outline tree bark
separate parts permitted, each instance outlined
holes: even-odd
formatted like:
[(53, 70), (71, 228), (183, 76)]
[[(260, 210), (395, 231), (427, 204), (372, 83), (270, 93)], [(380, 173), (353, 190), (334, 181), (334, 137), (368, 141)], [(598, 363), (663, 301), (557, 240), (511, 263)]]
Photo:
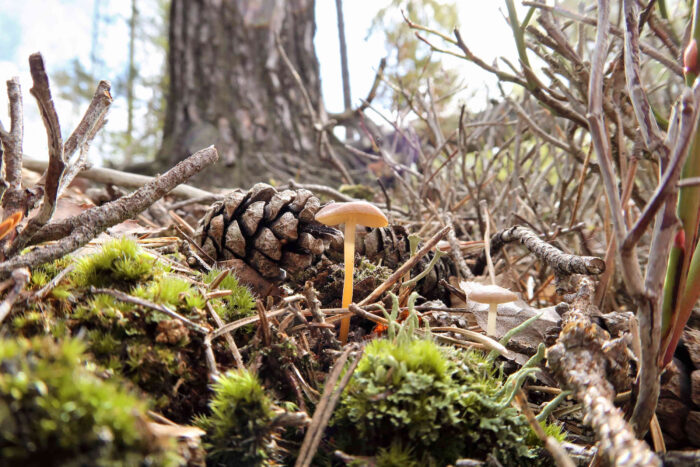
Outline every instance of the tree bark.
[(300, 89), (279, 55), (275, 43), (275, 36), (279, 35), (282, 46), (302, 80), (314, 109), (318, 109), (321, 102), (319, 68), (313, 44), (315, 29), (314, 0), (172, 0), (170, 17), (169, 48), (169, 65), (170, 85), (162, 145), (157, 164), (161, 170), (178, 162), (197, 150), (215, 143), (222, 159), (217, 165), (200, 176), (200, 183), (222, 186), (249, 186), (266, 177), (279, 177), (309, 174), (310, 158), (318, 160), (315, 131)]

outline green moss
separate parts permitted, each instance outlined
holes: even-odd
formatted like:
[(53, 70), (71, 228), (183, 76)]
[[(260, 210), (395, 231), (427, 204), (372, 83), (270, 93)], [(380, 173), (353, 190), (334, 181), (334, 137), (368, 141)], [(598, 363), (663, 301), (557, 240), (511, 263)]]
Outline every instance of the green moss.
[(76, 267), (71, 276), (72, 280), (77, 287), (115, 287), (123, 289), (128, 289), (140, 282), (151, 278), (159, 267), (157, 262), (150, 256), (144, 253), (135, 240), (125, 237), (119, 239), (111, 240), (105, 243), (97, 253), (83, 257), (76, 263)]
[(147, 430), (144, 417), (146, 406), (142, 399), (124, 391), (118, 384), (101, 380), (81, 365), (83, 346), (79, 341), (68, 339), (59, 344), (48, 338), (36, 339), (0, 340), (0, 455), (5, 465), (93, 465), (116, 466), (147, 465), (177, 465), (178, 460), (172, 448), (155, 439)]
[(194, 423), (206, 431), (205, 442), (208, 463), (212, 465), (234, 465), (247, 466), (272, 465), (275, 455), (275, 443), (273, 430), (271, 423), (273, 416), (273, 405), (256, 376), (246, 370), (229, 372), (221, 377), (213, 386), (214, 394), (210, 403), (211, 415), (198, 417)]
[(420, 467), (427, 464), (418, 461), (415, 457), (413, 450), (409, 447), (405, 446), (399, 442), (394, 442), (387, 448), (379, 448), (373, 464), (377, 467)]
[[(527, 444), (527, 435), (531, 431), (525, 419), (514, 408), (502, 405), (502, 378), (495, 374), (490, 363), (480, 354), (440, 346), (429, 340), (414, 339), (406, 336), (396, 341), (378, 340), (370, 342), (341, 400), (332, 420), (333, 434), (337, 448), (354, 455), (386, 456), (400, 445), (410, 445), (423, 466), (427, 463), (444, 465), (462, 457), (483, 459), (492, 454), (502, 465), (524, 465), (537, 463), (535, 446)], [(357, 443), (358, 439), (365, 440), (360, 447)]]
[(176, 308), (185, 307), (189, 309), (195, 308), (202, 309), (205, 305), (205, 301), (200, 292), (193, 287), (192, 283), (180, 277), (172, 275), (165, 275), (146, 285), (140, 286), (133, 291), (133, 295), (161, 304), (169, 305)]
[[(229, 273), (221, 282), (218, 287), (220, 290), (230, 290), (231, 294), (214, 301), (214, 309), (225, 322), (230, 322), (255, 314), (256, 300), (248, 288), (240, 284), (237, 278), (233, 275)], [(213, 269), (203, 276), (203, 281), (208, 285), (221, 274), (220, 270)]]

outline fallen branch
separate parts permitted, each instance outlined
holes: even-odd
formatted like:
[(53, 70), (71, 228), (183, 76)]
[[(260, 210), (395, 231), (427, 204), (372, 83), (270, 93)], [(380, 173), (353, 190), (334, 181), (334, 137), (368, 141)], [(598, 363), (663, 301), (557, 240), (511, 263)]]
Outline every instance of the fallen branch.
[[(82, 171), (76, 176), (100, 183), (121, 186), (127, 188), (139, 188), (148, 183), (152, 182), (156, 177), (142, 175), (106, 168), (102, 168), (92, 167)], [(210, 203), (223, 198), (223, 195), (217, 194), (188, 185), (179, 185), (168, 194), (173, 196), (188, 199), (195, 199), (204, 204)], [(29, 170), (40, 173), (47, 169), (48, 162), (25, 158), (22, 163), (23, 167)]]
[[(602, 259), (595, 257), (566, 254), (538, 237), (535, 233), (521, 226), (515, 226), (496, 233), (491, 237), (491, 244), (490, 255), (495, 255), (506, 243), (518, 241), (541, 260), (552, 267), (557, 273), (565, 275), (577, 274), (594, 275), (601, 274), (605, 269), (605, 263)], [(474, 272), (477, 276), (482, 273), (486, 263), (486, 257), (483, 253), (474, 266)]]
[(15, 257), (0, 263), (0, 277), (7, 277), (14, 269), (22, 267), (33, 267), (59, 258), (86, 244), (106, 229), (133, 217), (146, 209), (174, 188), (217, 160), (218, 154), (215, 148), (211, 146), (198, 152), (181, 162), (161, 176), (155, 178), (149, 183), (127, 196), (98, 207), (94, 207), (75, 216), (48, 224), (41, 228), (32, 239), (32, 243), (59, 240), (54, 244), (39, 247), (26, 254)]
[(593, 296), (593, 285), (590, 278), (582, 277), (578, 285), (578, 290), (569, 309), (562, 317), (562, 331), (555, 345), (547, 350), (547, 363), (563, 388), (571, 389), (576, 398), (583, 404), (584, 422), (592, 427), (599, 441), (599, 452), (606, 458), (610, 465), (632, 465), (661, 466), (660, 461), (645, 442), (637, 439), (634, 430), (625, 420), (622, 411), (614, 405), (615, 391), (628, 384), (627, 370), (629, 365), (624, 340), (620, 339), (610, 340), (609, 334), (591, 321), (590, 314), (596, 308), (590, 303)]

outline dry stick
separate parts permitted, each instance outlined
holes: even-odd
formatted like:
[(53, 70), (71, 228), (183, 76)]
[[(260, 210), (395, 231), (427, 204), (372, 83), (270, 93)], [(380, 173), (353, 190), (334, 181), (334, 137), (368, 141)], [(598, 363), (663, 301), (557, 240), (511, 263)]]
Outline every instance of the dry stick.
[(380, 84), (384, 76), (384, 72), (386, 65), (386, 58), (381, 58), (373, 83), (367, 96), (358, 108), (354, 109), (350, 108), (341, 113), (331, 113), (327, 115), (329, 119), (334, 120), (338, 123), (342, 123), (353, 118), (356, 115), (364, 111), (367, 107), (375, 98)]
[(576, 295), (569, 309), (562, 317), (562, 330), (555, 344), (547, 350), (548, 365), (563, 388), (571, 389), (578, 400), (583, 403), (584, 421), (592, 427), (599, 441), (599, 451), (606, 459), (610, 465), (630, 465), (661, 466), (660, 461), (643, 440), (637, 440), (631, 427), (625, 420), (622, 411), (616, 407), (613, 402), (616, 388), (611, 381), (620, 386), (626, 382), (628, 365), (625, 349), (626, 345), (623, 339), (609, 340), (609, 335), (592, 322), (589, 315), (594, 310), (591, 302), (593, 291), (593, 281), (585, 276), (581, 276)]
[(572, 209), (572, 214), (570, 223), (568, 227), (572, 227), (576, 221), (576, 217), (584, 186), (584, 182), (590, 159), (594, 146), (590, 145), (583, 162), (580, 178), (579, 179), (577, 191), (574, 205)]
[(169, 309), (167, 306), (153, 302), (149, 300), (134, 296), (115, 289), (90, 287), (90, 292), (93, 294), (107, 294), (121, 301), (152, 309), (159, 312), (166, 314), (172, 318), (176, 319), (182, 322), (193, 330), (204, 335), (211, 334), (208, 329)]
[[(523, 1), (522, 5), (550, 11), (584, 24), (595, 26), (598, 24), (596, 19), (583, 16), (559, 6), (555, 6), (547, 5), (538, 1)], [(652, 46), (645, 43), (640, 43), (639, 46), (641, 51), (674, 72), (678, 76), (683, 77), (683, 69), (676, 59), (664, 55)], [(609, 25), (609, 30), (614, 36), (623, 37), (625, 31), (613, 25)]]
[(450, 254), (458, 268), (459, 274), (463, 279), (468, 279), (473, 277), (472, 272), (467, 265), (462, 254), (459, 242), (452, 228), (453, 226), (453, 218), (451, 213), (447, 212), (444, 216), (445, 223), (451, 228), (447, 234), (447, 239), (450, 245)]
[(36, 292), (30, 297), (30, 301), (41, 301), (54, 289), (55, 289), (62, 280), (75, 269), (75, 263), (70, 265), (62, 270), (50, 281), (46, 285)]
[(424, 256), (448, 233), (451, 227), (447, 225), (431, 237), (415, 255), (410, 258), (381, 284), (368, 296), (357, 304), (363, 306), (375, 302), (385, 292), (391, 287), (406, 273), (412, 269), (420, 260)]
[(2, 197), (2, 205), (8, 215), (16, 211), (25, 211), (27, 207), (21, 184), (22, 180), (21, 168), (23, 135), (23, 115), (21, 89), (18, 76), (11, 79), (7, 81), (7, 90), (10, 114), (10, 130), (8, 134), (0, 124), (0, 142), (4, 150), (3, 161), (7, 186), (3, 185), (7, 190)]
[(14, 286), (8, 293), (0, 304), (0, 325), (11, 310), (13, 305), (17, 300), (30, 278), (30, 274), (28, 268), (19, 268), (12, 271), (11, 279), (14, 281)]
[(91, 102), (83, 117), (73, 132), (66, 141), (64, 145), (64, 158), (69, 159), (77, 149), (94, 137), (97, 128), (103, 125), (104, 118), (108, 109), (112, 102), (112, 97), (110, 93), (111, 85), (109, 81), (101, 80), (98, 85)]
[(553, 437), (547, 435), (528, 405), (526, 396), (520, 388), (513, 403), (515, 404), (525, 416), (536, 435), (543, 443), (545, 447), (551, 454), (557, 466), (562, 467), (575, 467), (574, 463), (560, 443)]
[[(153, 177), (105, 168), (87, 168), (76, 176), (101, 183), (120, 186), (128, 188), (139, 188), (144, 185), (151, 182), (158, 177)], [(187, 185), (179, 185), (169, 193), (172, 196), (190, 199), (197, 199), (198, 202), (205, 203), (209, 203), (223, 198), (223, 195), (218, 194)], [(47, 166), (47, 162), (38, 160), (25, 158), (23, 162), (23, 167), (30, 170), (38, 172), (43, 172)]]
[(211, 334), (205, 334), (203, 341), (205, 359), (209, 372), (209, 380), (214, 381), (219, 374), (211, 342), (212, 339)]
[(147, 208), (175, 187), (217, 160), (218, 156), (216, 149), (212, 146), (199, 151), (183, 161), (161, 176), (155, 178), (149, 183), (127, 196), (98, 207), (94, 207), (75, 216), (45, 225), (32, 239), (35, 243), (53, 240), (59, 240), (54, 244), (39, 247), (27, 253), (0, 263), (0, 277), (7, 277), (15, 269), (21, 267), (33, 267), (56, 259), (81, 247), (108, 228), (134, 216)]
[[(231, 332), (228, 332), (223, 335), (234, 358), (237, 368), (241, 370), (245, 369), (245, 365), (239, 350)], [(218, 314), (213, 308), (210, 302), (206, 302), (206, 307), (210, 315), (220, 329), (224, 326), (224, 322)]]
[[(605, 262), (599, 258), (595, 257), (566, 254), (538, 237), (535, 233), (521, 226), (515, 226), (495, 233), (490, 239), (491, 245), (490, 253), (495, 255), (505, 243), (518, 241), (542, 261), (549, 265), (558, 273), (566, 275), (576, 274), (597, 275), (602, 273), (605, 269)], [(475, 267), (477, 271), (483, 268), (485, 259), (483, 254), (479, 259)]]
[(479, 203), (479, 207), (482, 212), (482, 216), (484, 220), (485, 227), (484, 236), (484, 252), (486, 259), (487, 266), (492, 285), (495, 284), (495, 271), (491, 255), (490, 238), (490, 217), (488, 211), (486, 200), (481, 200)]
[(45, 178), (44, 195), (40, 208), (19, 233), (8, 250), (8, 256), (14, 255), (26, 245), (37, 231), (49, 221), (54, 212), (59, 188), (65, 167), (62, 136), (59, 122), (52, 98), (48, 78), (41, 53), (35, 53), (29, 56), (30, 70), (33, 82), (30, 92), (35, 98), (47, 133), (49, 153), (49, 160)]
[[(320, 441), (320, 435), (325, 428), (327, 422), (326, 417), (326, 412), (332, 412), (333, 406), (329, 408), (334, 389), (351, 351), (353, 347), (347, 347), (337, 360), (326, 378), (324, 391), (316, 409), (306, 433), (299, 452), (295, 467), (304, 467), (310, 465), (316, 450)], [(359, 360), (359, 355), (353, 363), (353, 370)], [(345, 375), (353, 373), (349, 370)]]
[[(305, 283), (303, 292), (310, 314), (311, 312), (312, 319), (320, 325), (326, 325), (324, 315), (321, 311), (321, 302), (318, 300), (316, 291), (313, 287), (313, 283), (309, 281)], [(340, 347), (339, 343), (336, 338), (332, 325), (330, 330), (321, 326), (320, 332), (326, 344), (327, 345), (336, 348)]]

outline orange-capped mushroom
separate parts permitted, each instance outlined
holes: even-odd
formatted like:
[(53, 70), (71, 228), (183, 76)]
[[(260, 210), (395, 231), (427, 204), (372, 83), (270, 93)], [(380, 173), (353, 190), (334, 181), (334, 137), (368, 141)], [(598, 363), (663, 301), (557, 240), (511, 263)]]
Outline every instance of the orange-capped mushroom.
[[(317, 212), (315, 218), (318, 222), (330, 226), (344, 224), (344, 252), (345, 274), (342, 303), (342, 308), (347, 308), (352, 301), (353, 285), (354, 259), (356, 224), (374, 228), (388, 226), (388, 219), (375, 205), (362, 201), (342, 203), (332, 203), (325, 206)], [(349, 330), (350, 318), (342, 318), (340, 330), (340, 342), (346, 343)]]

